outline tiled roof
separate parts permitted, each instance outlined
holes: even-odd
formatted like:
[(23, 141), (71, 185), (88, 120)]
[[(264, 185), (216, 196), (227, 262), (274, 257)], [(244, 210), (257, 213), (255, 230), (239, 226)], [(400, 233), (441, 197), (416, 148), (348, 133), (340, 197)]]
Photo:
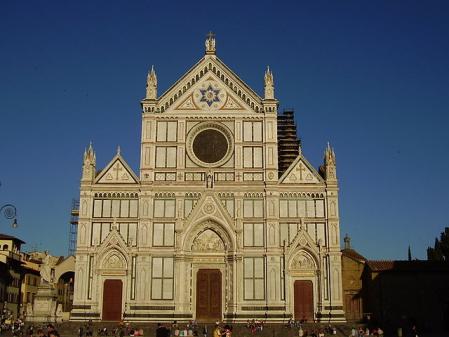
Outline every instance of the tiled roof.
[(13, 236), (12, 236), (5, 234), (0, 233), (0, 240), (13, 240), (20, 243), (25, 243), (24, 241), (20, 239)]
[(367, 263), (368, 267), (373, 271), (424, 271), (428, 272), (437, 271), (445, 271), (449, 272), (449, 262), (439, 261), (413, 260), (412, 261), (402, 260), (368, 260)]
[(395, 261), (389, 260), (369, 260), (368, 259), (367, 264), (372, 271), (380, 271), (391, 270), (395, 267), (394, 266)]
[(358, 261), (366, 262), (366, 258), (353, 249), (344, 249), (341, 251), (343, 255)]

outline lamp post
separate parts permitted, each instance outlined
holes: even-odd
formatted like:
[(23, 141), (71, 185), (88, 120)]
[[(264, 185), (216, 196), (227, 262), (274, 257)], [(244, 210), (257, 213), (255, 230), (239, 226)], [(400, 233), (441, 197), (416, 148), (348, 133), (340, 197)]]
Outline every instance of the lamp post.
[(16, 215), (17, 217), (17, 211), (15, 206), (11, 204), (5, 204), (0, 208), (0, 212), (5, 218), (9, 220), (13, 219), (12, 225), (11, 223), (12, 228), (17, 228), (18, 226), (17, 220)]
[[(11, 225), (12, 228), (16, 228), (18, 227), (17, 220), (17, 211), (16, 207), (12, 204), (6, 204), (0, 207), (0, 214), (2, 214), (5, 218), (9, 220), (13, 219), (13, 223)], [(1, 183), (0, 181), (0, 185), (1, 187)]]

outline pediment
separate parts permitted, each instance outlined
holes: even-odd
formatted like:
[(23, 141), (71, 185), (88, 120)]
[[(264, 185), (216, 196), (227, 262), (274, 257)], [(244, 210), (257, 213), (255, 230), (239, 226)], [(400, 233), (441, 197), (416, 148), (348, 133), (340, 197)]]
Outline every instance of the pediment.
[(100, 245), (98, 249), (98, 255), (100, 256), (104, 256), (109, 254), (112, 250), (118, 251), (125, 255), (128, 250), (128, 248), (125, 241), (116, 227), (113, 227), (111, 231), (108, 234), (105, 239)]
[(305, 230), (301, 228), (297, 233), (295, 237), (289, 246), (288, 252), (290, 253), (291, 252), (300, 249), (305, 249), (311, 251), (315, 253), (317, 252), (317, 247), (314, 241), (310, 236)]
[(95, 182), (97, 184), (138, 184), (139, 180), (132, 170), (120, 154), (117, 154), (106, 167), (106, 168), (102, 170), (100, 174), (96, 177)]
[(194, 66), (158, 99), (158, 108), (159, 112), (167, 113), (176, 111), (177, 113), (187, 111), (191, 113), (193, 109), (199, 112), (206, 111), (219, 111), (223, 112), (238, 111), (246, 111), (254, 113), (262, 113), (262, 98), (254, 91), (219, 59), (215, 57), (206, 56)]
[(213, 194), (204, 194), (200, 200), (199, 199), (192, 211), (190, 213), (186, 220), (187, 224), (195, 223), (207, 217), (220, 219), (225, 221), (232, 227), (234, 227), (233, 220), (228, 212), (224, 207), (221, 201), (216, 198)]
[(324, 182), (320, 175), (312, 165), (300, 154), (281, 177), (278, 183), (285, 184), (319, 184)]

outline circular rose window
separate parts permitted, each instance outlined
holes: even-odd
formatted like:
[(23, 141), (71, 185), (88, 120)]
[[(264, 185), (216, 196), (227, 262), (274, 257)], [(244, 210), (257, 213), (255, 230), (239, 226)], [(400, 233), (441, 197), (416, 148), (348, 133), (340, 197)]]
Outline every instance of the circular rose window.
[(191, 130), (187, 138), (187, 151), (192, 161), (201, 166), (217, 167), (228, 161), (232, 155), (233, 141), (231, 134), (228, 128), (223, 125), (216, 123), (200, 123)]
[(215, 163), (222, 159), (226, 154), (228, 150), (228, 143), (225, 136), (217, 130), (213, 129), (206, 129), (206, 130), (199, 132), (195, 137), (193, 141), (193, 151), (196, 157), (202, 161), (209, 164)]

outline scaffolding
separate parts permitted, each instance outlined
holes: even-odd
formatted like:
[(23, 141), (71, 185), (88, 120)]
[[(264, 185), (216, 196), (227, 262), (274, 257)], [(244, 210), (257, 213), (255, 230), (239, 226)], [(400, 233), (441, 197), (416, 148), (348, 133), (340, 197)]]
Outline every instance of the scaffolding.
[(69, 229), (69, 239), (68, 252), (68, 256), (75, 255), (76, 250), (77, 232), (79, 213), (79, 200), (75, 199), (72, 199), (71, 212), (70, 216)]

